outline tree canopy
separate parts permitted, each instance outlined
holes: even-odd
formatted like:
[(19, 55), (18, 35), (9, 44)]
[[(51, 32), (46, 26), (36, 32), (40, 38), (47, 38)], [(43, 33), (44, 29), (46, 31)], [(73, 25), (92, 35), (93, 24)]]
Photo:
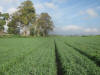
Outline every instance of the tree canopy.
[(0, 11), (0, 32), (4, 30), (4, 25), (6, 24), (6, 20), (10, 19), (9, 18), (9, 14), (7, 13), (1, 13)]
[[(50, 15), (47, 13), (42, 13), (37, 17), (34, 6), (32, 2), (33, 1), (27, 0), (23, 2), (22, 2), (20, 6), (19, 6), (17, 11), (16, 12), (12, 14), (11, 20), (8, 25), (9, 27), (9, 31), (8, 29), (9, 33), (18, 34), (22, 33), (24, 36), (28, 36), (27, 35), (29, 31), (29, 34), (39, 36), (46, 36), (50, 33), (49, 32), (53, 30), (54, 26), (53, 25), (53, 21), (51, 19)], [(21, 31), (23, 32), (20, 32)]]
[[(35, 21), (35, 14), (36, 16), (35, 11), (35, 7), (34, 9), (33, 4), (30, 0), (26, 0), (28, 1), (25, 1), (22, 3), (21, 4), (18, 8), (18, 11), (13, 14), (12, 16), (12, 20), (9, 24), (9, 33), (16, 33), (16, 34), (20, 32), (21, 31), (17, 31), (24, 27), (24, 32), (23, 30), (25, 37), (27, 35), (26, 32), (25, 28), (26, 30), (26, 28), (30, 29), (30, 27)], [(19, 27), (20, 27), (20, 28), (19, 29)]]
[(51, 19), (51, 18), (48, 13), (41, 13), (41, 14), (37, 20), (37, 34), (38, 36), (42, 35), (40, 36), (44, 36), (48, 35), (49, 31), (52, 31), (54, 26), (53, 27), (53, 23)]

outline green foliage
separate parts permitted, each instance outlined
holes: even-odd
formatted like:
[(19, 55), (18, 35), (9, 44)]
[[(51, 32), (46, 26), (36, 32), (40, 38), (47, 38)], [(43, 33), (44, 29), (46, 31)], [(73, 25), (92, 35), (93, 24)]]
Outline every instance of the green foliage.
[(100, 38), (100, 37), (93, 36), (90, 36), (86, 37), (74, 37), (72, 38), (68, 37), (63, 39), (66, 39), (66, 43), (67, 43), (78, 49), (80, 51), (87, 55), (88, 57), (94, 60), (95, 60), (96, 63), (100, 63), (100, 49), (99, 44), (100, 46), (100, 40), (99, 42)]
[[(1, 54), (0, 55), (0, 75), (27, 75), (56, 75), (56, 70), (55, 57), (54, 44), (52, 39), (48, 38), (33, 38), (35, 39), (31, 38), (5, 38), (7, 39), (2, 38), (1, 40), (0, 38), (0, 53), (3, 53)], [(1, 45), (2, 40), (3, 42)], [(6, 47), (3, 46), (5, 45)], [(51, 42), (48, 42), (49, 41)]]
[[(32, 1), (28, 0), (26, 1), (25, 1), (22, 3), (21, 4), (18, 8), (18, 11), (13, 14), (12, 16), (12, 20), (9, 24), (9, 33), (10, 33), (17, 34), (15, 33), (19, 34), (20, 27), (21, 28), (22, 28), (26, 26), (28, 27), (26, 28), (30, 28), (30, 27), (35, 21), (35, 9), (34, 9)], [(27, 35), (25, 32), (25, 37)], [(26, 33), (26, 30), (25, 31)]]
[[(49, 32), (53, 30), (54, 26), (53, 25), (53, 21), (51, 19), (50, 15), (47, 13), (41, 13), (37, 18), (36, 15), (35, 9), (32, 2), (33, 1), (27, 0), (23, 2), (22, 2), (20, 6), (18, 7), (18, 11), (16, 12), (12, 15), (12, 19), (10, 23), (8, 24), (9, 26), (9, 33), (17, 34), (16, 33), (20, 31), (17, 31), (21, 29), (21, 28), (24, 29), (23, 34), (25, 36), (27, 36), (27, 31), (29, 30), (31, 35), (42, 36), (46, 36), (50, 33)], [(19, 29), (16, 27), (20, 27)]]
[(4, 19), (4, 20), (8, 20), (9, 18), (9, 14), (8, 13), (4, 13), (0, 15), (5, 18)]
[(34, 28), (32, 26), (30, 29), (30, 35), (34, 36), (35, 35)]
[(21, 24), (27, 25), (32, 24), (35, 20), (35, 7), (34, 9), (32, 1), (28, 0), (26, 1), (24, 1), (19, 7), (19, 11), (17, 11), (21, 14), (19, 15), (20, 17), (20, 21), (23, 23)]
[[(56, 38), (56, 43), (59, 56), (60, 61), (61, 59), (61, 64), (63, 65), (61, 65), (64, 72), (64, 74), (62, 75), (100, 75), (100, 68), (91, 60), (86, 56), (83, 55), (74, 49), (74, 48), (69, 46), (64, 43), (65, 41), (65, 39), (63, 38), (59, 38), (61, 39)], [(74, 43), (73, 47), (75, 45)], [(70, 38), (72, 39), (71, 36)], [(69, 43), (68, 40), (67, 42)], [(77, 47), (79, 47), (78, 45)]]
[(1, 16), (0, 21), (0, 31), (3, 31), (4, 27), (5, 23), (6, 25), (6, 20), (8, 20), (9, 16), (9, 14), (7, 13), (2, 13), (4, 14), (0, 13), (0, 18)]
[[(60, 75), (100, 75), (100, 67), (97, 66), (95, 62), (97, 60), (94, 60), (94, 61), (89, 58), (72, 47), (74, 47), (81, 48), (80, 50), (85, 51), (83, 52), (90, 54), (88, 55), (92, 56), (91, 54), (94, 52), (95, 55), (99, 55), (100, 48), (99, 44), (100, 44), (99, 38), (100, 40), (100, 36), (96, 36), (92, 37), (88, 36), (89, 37), (62, 37), (58, 36), (54, 37), (48, 37), (44, 38), (40, 37), (37, 37), (33, 39), (32, 37), (28, 38), (30, 37), (24, 38), (26, 37), (14, 36), (12, 37), (9, 35), (11, 38), (6, 38), (8, 37), (2, 38), (0, 38), (0, 71), (0, 75), (59, 75), (56, 73), (60, 73), (58, 71), (63, 70), (63, 74)], [(73, 46), (71, 47), (65, 43), (68, 43), (72, 45)], [(60, 70), (57, 68), (59, 67), (60, 69)], [(59, 58), (59, 60), (56, 59)], [(93, 48), (94, 50), (91, 49)], [(95, 52), (98, 51), (97, 53)], [(56, 44), (56, 48), (55, 46)], [(88, 49), (87, 47), (88, 45)], [(60, 67), (58, 66), (62, 66)], [(84, 47), (84, 50), (83, 49)]]
[(0, 30), (3, 30), (4, 28), (5, 22), (6, 24), (5, 20), (0, 20)]
[(18, 28), (19, 24), (18, 25), (19, 21), (19, 16), (17, 12), (12, 15), (12, 19), (8, 24), (9, 27), (8, 32), (10, 34), (19, 34), (20, 30), (18, 30), (19, 26)]
[(20, 13), (19, 18), (20, 21), (23, 26), (25, 26), (23, 25), (29, 26), (35, 22), (35, 14), (36, 16), (35, 11), (35, 7), (34, 9), (32, 1), (28, 0), (26, 1), (24, 1), (19, 7), (19, 11), (16, 13)]
[(36, 25), (37, 24), (36, 28), (36, 32), (37, 36), (43, 35), (41, 36), (47, 36), (50, 30), (51, 31), (52, 31), (54, 27), (53, 24), (52, 20), (51, 19), (51, 18), (48, 13), (41, 13), (41, 14), (37, 20), (37, 21)]

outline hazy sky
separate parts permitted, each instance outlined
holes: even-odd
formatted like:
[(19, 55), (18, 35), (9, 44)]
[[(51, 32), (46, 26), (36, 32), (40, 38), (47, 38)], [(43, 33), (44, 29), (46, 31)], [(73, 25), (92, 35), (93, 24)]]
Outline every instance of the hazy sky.
[[(100, 34), (100, 0), (32, 0), (32, 1), (34, 4), (36, 11), (38, 14), (42, 12), (48, 12), (51, 16), (54, 22), (55, 28), (53, 33), (60, 34), (72, 34), (70, 35), (75, 34)], [(0, 11), (5, 12), (9, 12), (10, 14), (13, 13), (20, 4), (22, 2), (26, 0), (0, 0)]]

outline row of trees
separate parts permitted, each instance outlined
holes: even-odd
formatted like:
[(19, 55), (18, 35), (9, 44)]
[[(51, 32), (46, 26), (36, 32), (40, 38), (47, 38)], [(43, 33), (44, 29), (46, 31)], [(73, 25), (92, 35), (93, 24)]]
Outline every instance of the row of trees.
[[(9, 30), (8, 28), (8, 33), (13, 34), (20, 34), (24, 36), (32, 35), (39, 36), (46, 36), (50, 33), (49, 32), (53, 30), (54, 26), (53, 25), (53, 20), (52, 22), (51, 18), (48, 13), (42, 13), (39, 15), (36, 14), (34, 6), (32, 2), (33, 1), (27, 0), (22, 3), (21, 4), (18, 8), (18, 10), (10, 16), (10, 20), (11, 20), (8, 24)], [(9, 17), (5, 18), (8, 19), (8, 18)]]

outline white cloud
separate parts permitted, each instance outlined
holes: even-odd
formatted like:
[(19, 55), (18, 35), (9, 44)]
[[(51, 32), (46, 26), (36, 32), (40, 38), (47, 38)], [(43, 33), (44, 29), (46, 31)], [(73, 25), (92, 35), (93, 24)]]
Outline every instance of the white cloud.
[(83, 29), (81, 27), (74, 25), (70, 25), (62, 27), (63, 30), (66, 31), (70, 30), (73, 31)]
[(84, 11), (80, 11), (80, 15), (88, 15), (88, 17), (97, 17), (98, 16), (98, 12), (97, 14), (96, 10), (92, 9), (88, 9)]
[(52, 2), (61, 3), (68, 1), (69, 0), (52, 0)]
[(67, 26), (61, 26), (55, 27), (54, 32), (54, 34), (69, 35), (73, 35), (77, 34), (78, 35), (83, 35), (81, 34), (85, 35), (89, 35), (92, 34), (90, 35), (100, 34), (100, 32), (98, 28), (86, 28), (81, 26), (75, 25), (69, 25)]
[(71, 31), (71, 32), (83, 30), (83, 28), (79, 26), (75, 25), (68, 25), (66, 26), (61, 26), (55, 27), (54, 32), (66, 32)]
[(11, 8), (6, 11), (10, 14), (12, 14), (18, 10), (15, 8)]
[[(91, 8), (92, 9), (89, 9), (82, 11), (79, 12), (80, 15), (84, 15), (85, 16), (84, 19), (86, 19), (86, 20), (90, 18), (98, 17), (99, 15), (96, 10), (95, 10)], [(87, 14), (87, 18), (86, 16)]]
[(11, 2), (16, 2), (20, 0), (1, 0), (1, 2), (8, 2), (6, 3)]
[(93, 9), (90, 9), (86, 10), (87, 14), (93, 17), (97, 17), (98, 16), (97, 12)]
[(3, 8), (3, 13), (6, 13), (7, 12), (11, 14), (12, 13), (16, 10), (14, 9), (18, 7), (17, 6), (22, 2), (19, 0), (0, 0), (0, 4)]
[(35, 7), (37, 10), (44, 9), (45, 8), (43, 4), (36, 4)]
[(38, 3), (34, 5), (37, 13), (40, 14), (40, 13), (45, 11), (46, 8), (45, 8), (44, 4), (40, 3)]
[(0, 12), (3, 12), (3, 7), (0, 6)]
[(88, 28), (83, 31), (90, 33), (95, 33), (100, 31), (96, 28)]
[(34, 5), (36, 9), (37, 13), (39, 13), (47, 11), (50, 9), (56, 10), (57, 6), (56, 4), (55, 6), (55, 4), (51, 2), (52, 3), (46, 2), (44, 3), (37, 3)]
[(52, 3), (46, 2), (44, 5), (49, 8), (54, 9), (57, 7), (54, 3)]

